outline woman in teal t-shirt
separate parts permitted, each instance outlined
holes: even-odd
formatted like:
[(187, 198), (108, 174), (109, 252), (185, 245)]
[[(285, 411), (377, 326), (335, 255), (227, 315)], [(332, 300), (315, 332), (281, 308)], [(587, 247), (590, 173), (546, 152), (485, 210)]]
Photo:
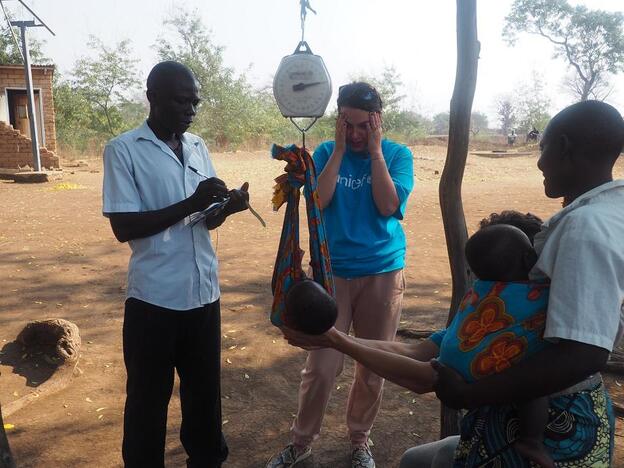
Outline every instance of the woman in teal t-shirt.
[[(378, 340), (393, 340), (399, 323), (404, 288), (405, 236), (400, 223), (404, 215), (408, 197), (413, 187), (413, 156), (407, 147), (382, 138), (381, 119), (382, 102), (376, 90), (367, 83), (352, 83), (339, 88), (336, 138), (318, 146), (313, 156), (318, 175), (318, 189), (328, 240), (339, 312), (335, 328), (347, 333), (352, 325), (356, 337)], [(343, 368), (343, 354), (331, 349), (310, 350), (302, 375), (298, 411), (292, 427), (292, 443), (268, 462), (267, 468), (291, 467), (311, 454), (311, 442), (318, 437), (324, 413), (335, 379)], [(351, 387), (347, 408), (347, 424), (352, 447), (352, 467), (373, 468), (375, 464), (368, 443), (369, 434), (381, 402), (383, 379), (357, 363), (354, 381)]]

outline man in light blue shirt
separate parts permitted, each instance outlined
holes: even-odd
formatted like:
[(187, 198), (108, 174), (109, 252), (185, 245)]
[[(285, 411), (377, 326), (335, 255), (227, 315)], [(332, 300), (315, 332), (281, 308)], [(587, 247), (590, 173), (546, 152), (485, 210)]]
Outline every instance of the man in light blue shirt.
[[(226, 458), (228, 450), (221, 429), (220, 374), (220, 322), (218, 264), (208, 231), (221, 225), (228, 215), (248, 208), (247, 183), (239, 190), (228, 190), (224, 182), (217, 179), (205, 144), (201, 138), (186, 132), (193, 120), (199, 100), (197, 81), (187, 66), (174, 62), (161, 62), (153, 68), (147, 80), (147, 96), (150, 103), (150, 115), (144, 124), (111, 140), (104, 150), (103, 214), (109, 218), (113, 232), (120, 242), (128, 242), (132, 252), (129, 265), (123, 332), (124, 359), (127, 371), (127, 396), (124, 417), (123, 459), (126, 467), (163, 467), (167, 412), (176, 369), (180, 378), (180, 395), (182, 411), (181, 441), (188, 455), (187, 467), (219, 467)], [(226, 199), (230, 199), (220, 213), (194, 225), (189, 222), (190, 215)]]

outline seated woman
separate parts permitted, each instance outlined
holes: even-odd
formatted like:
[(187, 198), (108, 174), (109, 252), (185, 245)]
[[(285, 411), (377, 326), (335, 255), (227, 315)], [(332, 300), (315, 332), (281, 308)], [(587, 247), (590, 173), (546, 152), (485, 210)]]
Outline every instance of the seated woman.
[[(545, 282), (522, 282), (536, 259), (528, 241), (532, 241), (542, 221), (533, 215), (509, 211), (493, 215), (481, 222), (482, 233), (473, 236), (467, 245), (467, 257), (472, 269), (485, 280), (477, 280), (463, 302), (461, 308), (449, 329), (434, 334), (430, 339), (417, 343), (385, 342), (357, 339), (333, 330), (319, 337), (311, 337), (285, 329), (285, 335), (291, 344), (304, 347), (314, 346), (331, 347), (351, 356), (389, 380), (419, 393), (432, 392), (438, 377), (428, 363), (430, 359), (438, 358), (459, 370), (462, 377), (469, 381), (502, 370), (518, 362), (526, 351), (532, 352), (545, 347), (541, 339), (544, 323), (548, 288)], [(463, 422), (463, 432), (472, 433), (478, 424), (490, 430), (480, 442), (487, 444), (493, 459), (498, 459), (503, 466), (520, 467), (529, 466), (529, 459), (545, 466), (552, 466), (553, 451), (559, 460), (574, 460), (591, 458), (604, 447), (604, 438), (594, 429), (604, 425), (605, 400), (599, 398), (599, 381), (592, 380), (561, 394), (561, 398), (552, 401), (548, 415), (552, 416), (552, 407), (561, 409), (560, 415), (576, 417), (574, 431), (568, 427), (551, 429), (546, 434), (559, 440), (586, 439), (583, 449), (591, 449), (591, 454), (568, 450), (565, 446), (543, 448), (542, 434), (547, 416), (546, 399), (537, 399), (520, 406), (521, 428), (512, 432), (510, 441), (497, 437), (498, 427), (485, 425), (480, 409), (488, 410), (486, 406), (469, 413)], [(478, 466), (482, 461), (474, 460), (475, 447), (470, 444), (476, 439), (467, 436), (458, 446), (459, 436), (408, 450), (401, 461), (401, 468), (451, 466), (455, 457), (456, 466)], [(510, 242), (492, 242), (501, 233), (490, 227), (502, 222), (514, 224), (526, 234), (523, 242), (518, 235)], [(486, 264), (491, 255), (504, 268), (492, 273), (487, 269), (496, 269), (495, 264)], [(575, 392), (581, 399), (569, 408), (563, 408)], [(598, 404), (594, 411), (583, 405), (590, 400)], [(514, 421), (518, 421), (518, 406), (513, 406)], [(519, 438), (530, 442), (528, 446), (515, 443)], [(464, 342), (456, 339), (463, 330)], [(491, 281), (496, 277), (509, 282)], [(517, 333), (513, 340), (509, 340), (511, 333)], [(483, 453), (484, 446), (479, 446), (477, 451)], [(510, 232), (509, 226), (503, 228), (504, 232)], [(501, 246), (509, 252), (504, 255)], [(553, 435), (558, 429), (564, 432)], [(471, 316), (478, 320), (466, 320)]]
[[(541, 282), (530, 282), (528, 276), (537, 258), (529, 237), (518, 228), (507, 224), (499, 224), (483, 227), (469, 239), (466, 245), (466, 255), (469, 266), (478, 278), (462, 302), (458, 312), (450, 327), (434, 334), (430, 339), (440, 349), (439, 356), (440, 361), (453, 367), (469, 382), (502, 370), (530, 354), (543, 348), (545, 343), (541, 338), (545, 317), (548, 293), (547, 283)], [(552, 462), (542, 443), (544, 429), (547, 419), (548, 401), (544, 398), (527, 401), (520, 408), (520, 430), (515, 446), (522, 455), (545, 467), (552, 467)], [(412, 389), (420, 393), (430, 390), (435, 382), (436, 376), (428, 362), (418, 362), (419, 372), (413, 379)], [(291, 301), (291, 309), (301, 309), (316, 302), (317, 291), (313, 289), (296, 295), (296, 301)], [(324, 314), (306, 314), (309, 319), (316, 316), (324, 323)], [(501, 215), (496, 221), (507, 218)]]

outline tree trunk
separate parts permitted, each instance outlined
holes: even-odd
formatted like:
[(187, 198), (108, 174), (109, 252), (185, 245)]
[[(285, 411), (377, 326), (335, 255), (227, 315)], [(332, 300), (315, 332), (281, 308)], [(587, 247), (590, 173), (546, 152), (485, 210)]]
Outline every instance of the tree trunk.
[(4, 425), (2, 417), (1, 406), (0, 408), (0, 468), (15, 468), (15, 464), (12, 457), (7, 437), (4, 429)]
[[(440, 203), (452, 278), (452, 296), (447, 325), (451, 322), (461, 301), (469, 286), (470, 279), (464, 256), (464, 247), (468, 237), (461, 195), (461, 187), (467, 157), (470, 129), (470, 119), (477, 78), (478, 60), (480, 46), (477, 37), (476, 0), (456, 0), (457, 8), (457, 63), (455, 84), (450, 107), (449, 140), (445, 166), (441, 177), (439, 189)], [(443, 406), (441, 412), (441, 437), (459, 433), (459, 413)]]

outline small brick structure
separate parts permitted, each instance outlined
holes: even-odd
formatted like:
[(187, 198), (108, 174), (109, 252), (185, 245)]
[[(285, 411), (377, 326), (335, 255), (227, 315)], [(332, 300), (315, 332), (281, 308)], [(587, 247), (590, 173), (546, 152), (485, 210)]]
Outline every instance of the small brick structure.
[[(29, 118), (26, 103), (26, 85), (23, 65), (14, 65), (0, 64), (0, 169), (15, 169), (27, 166), (33, 167), (32, 146), (30, 135)], [(52, 83), (55, 66), (51, 65), (33, 65), (31, 69), (35, 96), (35, 108), (40, 146), (41, 164), (43, 168), (58, 168), (60, 164), (59, 158), (55, 153), (57, 148)]]

